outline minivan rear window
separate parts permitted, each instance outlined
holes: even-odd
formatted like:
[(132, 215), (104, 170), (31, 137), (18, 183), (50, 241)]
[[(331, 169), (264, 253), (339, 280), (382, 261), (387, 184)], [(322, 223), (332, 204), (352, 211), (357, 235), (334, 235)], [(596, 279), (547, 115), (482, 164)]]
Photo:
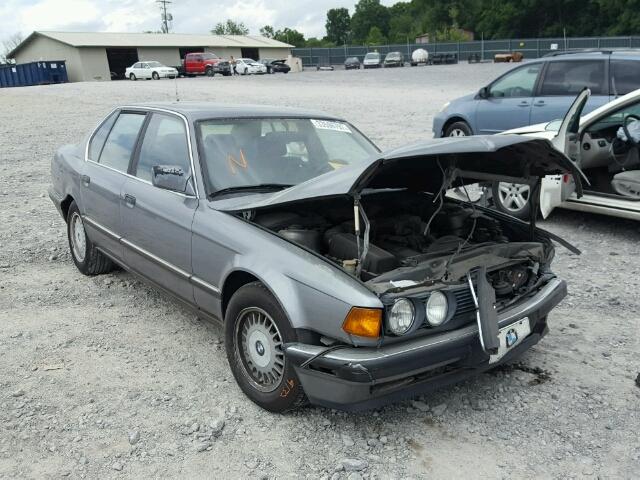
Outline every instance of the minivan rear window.
[(575, 96), (587, 86), (593, 95), (598, 95), (609, 94), (605, 90), (606, 83), (605, 70), (605, 62), (601, 60), (573, 60), (569, 61), (552, 61), (548, 63), (545, 73), (541, 89), (541, 95), (546, 96)]
[(640, 61), (628, 60), (611, 60), (612, 80), (611, 93), (614, 95), (624, 95), (640, 88)]

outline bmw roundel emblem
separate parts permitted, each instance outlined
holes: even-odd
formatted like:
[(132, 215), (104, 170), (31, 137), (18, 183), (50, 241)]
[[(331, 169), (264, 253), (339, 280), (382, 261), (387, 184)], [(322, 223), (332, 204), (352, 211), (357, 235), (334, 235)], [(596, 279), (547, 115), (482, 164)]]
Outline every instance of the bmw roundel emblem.
[(510, 329), (506, 334), (506, 344), (507, 348), (511, 347), (512, 346), (516, 343), (518, 339), (518, 335), (516, 330), (514, 329)]

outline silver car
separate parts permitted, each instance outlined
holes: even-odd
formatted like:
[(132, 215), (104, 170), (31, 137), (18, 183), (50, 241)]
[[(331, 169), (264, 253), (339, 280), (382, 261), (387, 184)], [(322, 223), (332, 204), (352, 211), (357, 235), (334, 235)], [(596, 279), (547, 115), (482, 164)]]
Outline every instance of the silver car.
[(509, 136), (434, 140), (382, 153), (356, 128), (344, 120), (320, 113), (280, 108), (180, 103), (124, 106), (114, 110), (79, 145), (62, 146), (53, 158), (50, 196), (66, 222), (71, 255), (77, 268), (86, 275), (105, 274), (118, 265), (140, 276), (203, 317), (223, 323), (228, 360), (238, 384), (250, 399), (267, 410), (281, 412), (310, 403), (345, 409), (371, 408), (467, 377), (512, 359), (539, 341), (547, 331), (547, 316), (566, 294), (566, 284), (549, 270), (554, 253), (551, 238), (573, 248), (553, 235), (507, 215), (447, 197), (447, 189), (488, 178), (537, 185), (544, 174), (577, 174), (573, 164), (546, 140)]

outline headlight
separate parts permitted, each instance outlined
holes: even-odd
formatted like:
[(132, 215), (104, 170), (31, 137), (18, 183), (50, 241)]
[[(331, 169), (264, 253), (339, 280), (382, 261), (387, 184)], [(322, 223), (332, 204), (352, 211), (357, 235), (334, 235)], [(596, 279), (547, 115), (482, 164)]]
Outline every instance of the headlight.
[(415, 320), (416, 314), (414, 304), (409, 300), (405, 298), (401, 298), (396, 300), (389, 313), (388, 320), (388, 326), (392, 333), (396, 335), (402, 335), (408, 332), (411, 328)]
[(426, 315), (428, 323), (432, 326), (439, 326), (447, 319), (448, 311), (448, 301), (446, 295), (439, 291), (433, 291), (429, 297), (426, 306)]
[(439, 113), (444, 111), (450, 104), (450, 102), (446, 102), (441, 108), (439, 111)]

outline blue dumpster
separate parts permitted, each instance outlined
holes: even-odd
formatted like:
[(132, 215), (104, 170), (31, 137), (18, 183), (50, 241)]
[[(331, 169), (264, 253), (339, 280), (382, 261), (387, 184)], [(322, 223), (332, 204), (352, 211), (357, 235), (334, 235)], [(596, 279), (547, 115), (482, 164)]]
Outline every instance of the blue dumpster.
[(16, 64), (0, 65), (0, 87), (9, 87), (26, 86), (68, 82), (68, 78), (65, 61), (48, 60), (21, 64)]

